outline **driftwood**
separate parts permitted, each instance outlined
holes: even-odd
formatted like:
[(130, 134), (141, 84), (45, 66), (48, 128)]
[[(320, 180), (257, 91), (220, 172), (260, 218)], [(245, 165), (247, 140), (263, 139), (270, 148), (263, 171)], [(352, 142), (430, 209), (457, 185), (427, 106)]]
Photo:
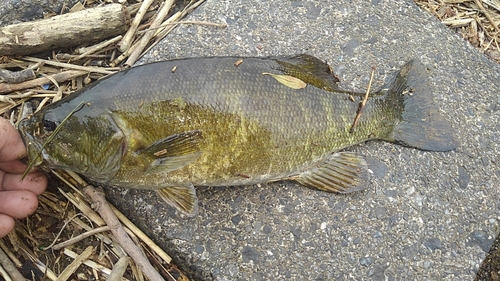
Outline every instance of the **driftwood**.
[(0, 79), (7, 83), (19, 83), (33, 79), (36, 77), (34, 72), (32, 68), (28, 68), (23, 70), (15, 72), (3, 69), (0, 69)]
[(158, 272), (150, 263), (144, 254), (131, 239), (127, 234), (111, 208), (107, 202), (103, 192), (96, 190), (92, 185), (87, 185), (83, 190), (86, 195), (90, 197), (95, 204), (94, 208), (101, 216), (110, 228), (111, 232), (125, 251), (135, 262), (141, 270), (147, 277), (151, 281), (164, 281), (163, 277)]
[(99, 41), (122, 34), (128, 29), (130, 22), (130, 16), (124, 7), (119, 4), (112, 4), (101, 7), (88, 9), (77, 12), (70, 13), (42, 20), (11, 25), (0, 28), (0, 55), (24, 55), (53, 50), (54, 48), (63, 49), (79, 45), (87, 44), (93, 42)]

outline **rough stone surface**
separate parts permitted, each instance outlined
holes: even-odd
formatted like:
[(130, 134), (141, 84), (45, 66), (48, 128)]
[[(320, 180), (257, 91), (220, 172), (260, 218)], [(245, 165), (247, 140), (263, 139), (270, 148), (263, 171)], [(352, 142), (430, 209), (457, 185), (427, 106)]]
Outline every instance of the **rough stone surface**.
[(341, 196), (308, 189), (292, 183), (275, 183), (256, 186), (198, 188), (200, 214), (193, 218), (180, 217), (150, 192), (116, 190), (110, 191), (111, 197), (132, 219), (170, 253), (177, 263), (193, 277), (204, 280), (472, 280), (491, 245), (498, 229), (500, 205), (499, 179), (500, 103), (500, 67), (410, 1), (363, 0), (287, 1), (208, 1), (190, 16), (189, 20), (209, 21), (228, 24), (227, 28), (187, 25), (178, 27), (147, 55), (140, 63), (172, 58), (232, 55), (262, 56), (307, 53), (328, 61), (341, 79), (341, 86), (347, 89), (362, 90), (367, 86), (371, 66), (377, 66), (375, 86), (380, 87), (410, 58), (420, 59), (427, 67), (436, 105), (453, 126), (459, 146), (455, 151), (445, 153), (421, 151), (388, 143), (374, 141), (358, 145), (349, 149), (367, 157), (373, 174), (369, 187), (363, 192)]
[(375, 86), (380, 87), (410, 58), (420, 59), (427, 67), (436, 105), (453, 126), (459, 146), (455, 151), (445, 153), (421, 151), (388, 143), (374, 141), (354, 146), (351, 150), (367, 156), (373, 175), (369, 186), (364, 192), (343, 196), (311, 190), (292, 183), (263, 184), (259, 186), (199, 188), (200, 214), (193, 218), (182, 218), (150, 193), (116, 190), (110, 192), (114, 201), (141, 227), (171, 254), (177, 263), (193, 277), (204, 280), (472, 280), (492, 243), (497, 231), (500, 207), (499, 177), (500, 99), (500, 67), (410, 1), (345, 1), (213, 1), (209, 0), (190, 16), (189, 20), (209, 21), (228, 24), (227, 28), (187, 25), (180, 26), (144, 58), (141, 63), (164, 59), (203, 56), (242, 55), (259, 56), (307, 53), (328, 61), (341, 79), (341, 86), (347, 89), (362, 90), (367, 86), (371, 66), (377, 66)]
[(54, 14), (60, 14), (63, 7), (66, 7), (66, 11), (74, 5), (79, 0), (39, 0), (35, 1), (15, 0), (2, 0), (0, 4), (0, 26), (2, 26), (16, 23), (30, 21), (38, 19), (43, 19), (45, 15)]
[(493, 244), (488, 254), (482, 263), (480, 268), (476, 276), (475, 281), (500, 281), (500, 235), (498, 235)]

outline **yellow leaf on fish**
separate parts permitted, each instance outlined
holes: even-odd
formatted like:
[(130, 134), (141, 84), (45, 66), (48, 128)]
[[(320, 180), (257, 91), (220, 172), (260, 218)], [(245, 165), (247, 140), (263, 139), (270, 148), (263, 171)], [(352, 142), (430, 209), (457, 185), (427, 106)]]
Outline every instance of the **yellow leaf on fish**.
[(305, 82), (295, 77), (287, 75), (284, 75), (269, 73), (264, 72), (263, 75), (269, 75), (276, 79), (277, 81), (286, 86), (293, 89), (301, 89), (306, 87), (307, 85)]

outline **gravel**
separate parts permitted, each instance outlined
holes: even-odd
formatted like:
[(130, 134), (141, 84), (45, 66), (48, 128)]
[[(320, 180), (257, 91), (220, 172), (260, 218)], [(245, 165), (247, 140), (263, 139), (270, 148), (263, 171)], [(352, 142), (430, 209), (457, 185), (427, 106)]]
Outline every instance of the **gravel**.
[(49, 15), (60, 14), (63, 7), (65, 7), (66, 11), (79, 1), (77, 0), (6, 0), (2, 0), (0, 7), (0, 26), (41, 19)]
[(230, 1), (208, 1), (190, 16), (189, 20), (208, 21), (228, 24), (227, 28), (193, 25), (181, 25), (139, 62), (142, 63), (173, 58), (232, 55), (261, 56), (307, 53), (328, 61), (341, 79), (341, 86), (347, 89), (362, 90), (367, 85), (371, 66), (377, 66), (375, 86), (381, 86), (409, 59), (418, 58), (427, 66), (435, 103), (454, 128), (458, 147), (452, 153), (426, 152), (387, 143), (374, 141), (358, 145), (349, 149), (366, 156), (373, 172), (370, 185), (364, 192), (343, 196), (311, 190), (289, 182), (284, 182), (256, 186), (199, 188), (200, 214), (193, 218), (183, 218), (167, 207), (152, 193), (117, 190), (111, 192), (116, 203), (172, 255), (177, 263), (193, 277), (200, 280), (446, 280), (472, 280), (497, 234), (500, 205), (498, 183), (500, 175), (499, 161), (500, 67), (410, 1), (256, 1), (234, 0)]

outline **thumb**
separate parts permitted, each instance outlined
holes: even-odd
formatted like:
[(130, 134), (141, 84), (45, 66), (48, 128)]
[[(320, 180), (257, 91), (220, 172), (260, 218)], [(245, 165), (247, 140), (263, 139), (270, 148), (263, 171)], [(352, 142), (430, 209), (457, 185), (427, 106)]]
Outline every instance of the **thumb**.
[(0, 162), (9, 162), (14, 160), (23, 158), (26, 154), (26, 149), (20, 135), (14, 127), (9, 121), (3, 118), (0, 118)]

